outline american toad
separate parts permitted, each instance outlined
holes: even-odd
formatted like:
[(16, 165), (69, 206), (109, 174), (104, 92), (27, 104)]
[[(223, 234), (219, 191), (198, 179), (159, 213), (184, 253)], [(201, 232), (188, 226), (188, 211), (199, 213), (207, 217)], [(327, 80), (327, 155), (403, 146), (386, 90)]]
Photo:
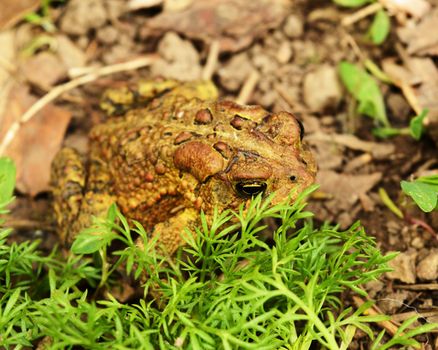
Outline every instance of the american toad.
[(199, 213), (202, 208), (208, 219), (216, 205), (219, 210), (227, 208), (236, 209), (244, 201), (261, 192), (267, 195), (276, 191), (275, 202), (285, 199), (293, 188), (297, 194), (314, 181), (316, 166), (312, 155), (302, 143), (303, 131), (302, 126), (292, 114), (286, 112), (270, 113), (259, 106), (244, 106), (228, 101), (218, 101), (216, 88), (210, 82), (178, 83), (172, 80), (159, 83), (143, 83), (136, 89), (109, 90), (104, 97), (103, 106), (112, 116), (105, 122), (94, 127), (90, 133), (90, 152), (86, 159), (73, 149), (63, 148), (54, 160), (52, 174), (54, 189), (54, 206), (62, 239), (69, 243), (79, 231), (90, 224), (92, 216), (103, 216), (114, 201), (128, 218), (137, 220), (150, 232), (159, 233), (159, 241), (171, 254), (183, 243), (180, 234), (185, 227), (192, 227), (199, 224)]

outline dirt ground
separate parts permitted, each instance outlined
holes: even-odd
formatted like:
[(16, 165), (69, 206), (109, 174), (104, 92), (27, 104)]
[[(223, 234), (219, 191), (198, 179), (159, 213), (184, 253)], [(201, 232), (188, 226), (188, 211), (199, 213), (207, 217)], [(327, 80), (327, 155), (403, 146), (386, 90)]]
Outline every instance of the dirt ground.
[[(395, 7), (396, 2), (384, 1), (357, 8), (343, 8), (327, 0), (310, 1), (262, 0), (87, 0), (53, 1), (48, 11), (40, 11), (33, 17), (23, 15), (37, 9), (40, 1), (5, 0), (0, 6), (0, 85), (0, 140), (11, 139), (4, 152), (13, 157), (18, 166), (18, 197), (8, 221), (9, 225), (18, 228), (23, 237), (45, 237), (45, 246), (50, 248), (55, 240), (50, 215), (49, 173), (51, 160), (62, 144), (72, 146), (87, 153), (87, 134), (91, 127), (105, 119), (98, 106), (100, 96), (105, 89), (156, 77), (172, 78), (185, 81), (211, 77), (216, 84), (222, 97), (250, 104), (259, 104), (271, 111), (290, 110), (303, 122), (306, 132), (305, 139), (317, 157), (319, 190), (310, 201), (309, 209), (313, 211), (317, 220), (338, 223), (343, 229), (359, 219), (383, 251), (401, 251), (393, 263), (394, 271), (366, 288), (382, 311), (401, 321), (418, 312), (424, 322), (438, 322), (438, 211), (424, 215), (400, 190), (400, 180), (438, 172), (438, 71), (437, 67), (438, 37), (433, 23), (438, 21), (438, 1), (413, 0), (410, 8)], [(361, 65), (370, 59), (398, 83), (380, 84), (390, 124), (394, 127), (406, 127), (419, 109), (430, 108), (425, 124), (429, 132), (418, 141), (403, 135), (383, 140), (372, 135), (376, 121), (357, 113), (357, 104), (339, 80), (338, 65), (342, 60)], [(383, 7), (391, 16), (390, 35), (382, 45), (373, 45), (366, 34), (374, 13)], [(396, 216), (381, 199), (382, 188), (403, 212), (403, 218)], [(425, 340), (427, 349), (438, 348), (436, 334)], [(35, 110), (35, 102), (40, 103), (41, 109)]]

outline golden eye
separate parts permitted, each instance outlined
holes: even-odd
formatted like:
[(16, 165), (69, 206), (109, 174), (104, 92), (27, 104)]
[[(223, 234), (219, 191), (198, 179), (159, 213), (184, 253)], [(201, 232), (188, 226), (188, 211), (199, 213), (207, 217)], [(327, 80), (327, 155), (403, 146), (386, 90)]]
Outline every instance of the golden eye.
[(235, 187), (236, 191), (240, 196), (248, 198), (254, 196), (259, 195), (257, 194), (262, 193), (266, 190), (267, 186), (268, 185), (264, 182), (260, 181), (255, 181), (253, 182), (238, 182)]

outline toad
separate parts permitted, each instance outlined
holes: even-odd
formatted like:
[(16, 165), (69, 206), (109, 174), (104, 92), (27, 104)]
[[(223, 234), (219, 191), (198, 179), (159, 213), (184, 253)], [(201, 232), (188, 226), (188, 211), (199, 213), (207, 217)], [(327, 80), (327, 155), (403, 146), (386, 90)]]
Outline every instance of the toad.
[(181, 83), (174, 81), (140, 83), (136, 89), (127, 87), (106, 92), (102, 101), (102, 107), (111, 115), (106, 122), (96, 125), (89, 134), (90, 147), (89, 154), (85, 157), (72, 148), (63, 148), (55, 158), (52, 168), (52, 179), (54, 199), (54, 208), (61, 239), (69, 245), (80, 230), (90, 225), (92, 216), (103, 217), (110, 205), (116, 203), (126, 218), (140, 222), (151, 235), (159, 235), (158, 243), (172, 255), (183, 242), (181, 234), (185, 227), (192, 228), (200, 224), (199, 212), (203, 210), (207, 218), (211, 217), (215, 207), (220, 210), (237, 208), (252, 197), (260, 193), (267, 196), (275, 192), (273, 204), (284, 200), (293, 192), (292, 201), (304, 189), (314, 182), (316, 170), (314, 158), (303, 142), (303, 126), (293, 115), (287, 112), (271, 113), (257, 105), (240, 105), (229, 101), (217, 99), (217, 90), (211, 82), (199, 82)]

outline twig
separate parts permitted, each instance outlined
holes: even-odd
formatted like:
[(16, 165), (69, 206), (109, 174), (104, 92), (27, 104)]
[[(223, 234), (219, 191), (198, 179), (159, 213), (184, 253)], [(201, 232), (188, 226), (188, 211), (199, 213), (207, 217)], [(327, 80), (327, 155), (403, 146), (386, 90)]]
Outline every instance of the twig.
[(236, 100), (237, 103), (242, 104), (246, 104), (248, 101), (252, 93), (255, 88), (258, 81), (260, 77), (259, 73), (254, 69), (249, 75), (240, 91), (238, 96)]
[(342, 19), (341, 24), (344, 26), (349, 26), (362, 19), (366, 17), (375, 13), (383, 8), (383, 5), (377, 2), (372, 4), (371, 4), (359, 10), (351, 15), (347, 16)]
[(9, 61), (5, 59), (6, 58), (0, 56), (0, 67), (1, 67), (7, 71), (8, 73), (13, 74), (14, 74), (17, 69), (15, 65), (14, 65)]
[(405, 285), (394, 285), (393, 288), (395, 289), (414, 290), (414, 291), (421, 290), (434, 291), (438, 290), (438, 283), (431, 283), (427, 284), (423, 284)]
[(363, 54), (358, 45), (352, 36), (344, 30), (341, 31), (343, 32), (345, 39), (346, 37), (347, 42), (351, 47), (356, 56), (358, 57), (360, 61), (364, 62), (366, 59), (365, 55)]
[(220, 45), (218, 40), (214, 40), (216, 41), (213, 41), (209, 49), (209, 51), (206, 64), (205, 65), (202, 74), (202, 79), (205, 80), (210, 80), (213, 75), (214, 72), (217, 65), (220, 50)]
[(398, 84), (395, 82), (396, 85), (398, 85), (402, 92), (409, 104), (418, 116), (422, 111), (421, 107), (418, 99), (413, 88), (406, 82), (401, 82)]
[(438, 240), (438, 236), (434, 229), (432, 227), (422, 220), (408, 215), (405, 215), (405, 217), (406, 221), (410, 224), (416, 225), (421, 227), (430, 234), (432, 235), (435, 240)]
[(288, 108), (296, 114), (300, 113), (304, 113), (308, 111), (301, 105), (297, 103), (294, 99), (289, 96), (286, 90), (283, 86), (279, 84), (275, 84), (274, 87), (275, 90), (288, 106)]
[(64, 84), (58, 85), (37, 101), (16, 121), (12, 124), (0, 145), (0, 156), (4, 154), (5, 150), (13, 139), (23, 123), (25, 123), (34, 117), (41, 109), (67, 91), (88, 83), (97, 79), (102, 76), (113, 74), (119, 72), (137, 69), (152, 64), (157, 59), (157, 55), (149, 55), (125, 62), (98, 68), (95, 71), (72, 80)]
[(400, 323), (414, 316), (419, 316), (417, 317), (425, 319), (428, 317), (437, 317), (438, 315), (438, 311), (433, 311), (422, 312), (416, 311), (411, 311), (392, 315), (392, 319), (396, 322), (400, 322)]

